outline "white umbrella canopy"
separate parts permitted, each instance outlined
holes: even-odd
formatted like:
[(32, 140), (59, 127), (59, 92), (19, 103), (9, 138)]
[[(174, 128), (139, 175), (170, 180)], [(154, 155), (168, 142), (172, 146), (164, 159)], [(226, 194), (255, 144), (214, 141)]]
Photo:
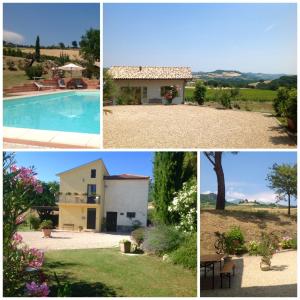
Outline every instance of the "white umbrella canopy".
[(63, 66), (59, 67), (58, 68), (58, 69), (66, 71), (71, 71), (71, 78), (72, 76), (72, 72), (75, 71), (81, 71), (85, 69), (85, 68), (72, 63), (70, 63)]

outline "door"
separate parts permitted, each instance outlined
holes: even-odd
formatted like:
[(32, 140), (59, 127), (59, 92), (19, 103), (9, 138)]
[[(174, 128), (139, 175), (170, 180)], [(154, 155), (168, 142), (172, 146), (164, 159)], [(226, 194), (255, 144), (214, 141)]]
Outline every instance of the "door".
[(106, 217), (106, 230), (109, 232), (116, 232), (117, 230), (117, 212), (107, 212)]
[(87, 229), (96, 229), (96, 208), (87, 208)]

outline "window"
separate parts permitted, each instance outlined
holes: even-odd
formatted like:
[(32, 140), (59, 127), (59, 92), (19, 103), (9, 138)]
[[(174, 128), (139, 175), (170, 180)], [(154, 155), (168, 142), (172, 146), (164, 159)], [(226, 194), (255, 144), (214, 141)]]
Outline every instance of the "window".
[(143, 87), (142, 92), (142, 97), (143, 99), (147, 99), (147, 87)]
[(127, 212), (127, 218), (131, 218), (129, 219), (134, 218), (135, 218), (136, 213), (134, 212)]
[(173, 98), (177, 97), (179, 95), (178, 90), (176, 86), (161, 86), (161, 97), (165, 97), (167, 93), (168, 92), (172, 92), (173, 97), (174, 96)]
[(91, 178), (96, 178), (96, 169), (91, 169)]

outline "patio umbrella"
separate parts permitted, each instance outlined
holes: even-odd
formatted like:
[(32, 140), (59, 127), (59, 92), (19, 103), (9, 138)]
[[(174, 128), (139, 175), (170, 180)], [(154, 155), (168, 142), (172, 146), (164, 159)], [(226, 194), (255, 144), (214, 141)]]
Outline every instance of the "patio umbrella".
[(70, 63), (68, 64), (63, 66), (58, 68), (58, 69), (66, 71), (70, 71), (71, 73), (71, 78), (72, 76), (72, 72), (75, 71), (81, 71), (85, 69), (84, 67), (79, 66), (72, 63)]

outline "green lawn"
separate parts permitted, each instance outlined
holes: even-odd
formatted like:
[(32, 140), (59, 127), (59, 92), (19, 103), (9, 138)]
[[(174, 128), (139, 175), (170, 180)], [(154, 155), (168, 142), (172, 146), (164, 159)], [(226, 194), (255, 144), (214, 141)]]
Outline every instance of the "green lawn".
[(83, 250), (70, 250), (50, 251), (46, 253), (45, 265), (46, 273), (50, 275), (56, 272), (62, 282), (70, 281), (73, 296), (83, 297), (100, 296), (145, 297), (160, 296), (162, 297), (167, 296), (171, 297), (184, 296), (195, 297), (197, 288), (196, 274), (191, 271), (170, 263), (163, 262), (161, 258), (143, 255), (132, 256), (122, 255), (118, 249), (87, 249)]
[[(240, 89), (240, 94), (239, 99), (243, 101), (249, 101), (268, 102), (268, 101), (272, 102), (276, 96), (276, 91), (269, 90), (249, 89)], [(206, 97), (207, 101), (215, 101), (216, 95), (218, 91), (218, 89), (207, 89)], [(193, 96), (194, 88), (188, 87), (185, 90), (185, 96), (187, 97), (191, 97)]]

